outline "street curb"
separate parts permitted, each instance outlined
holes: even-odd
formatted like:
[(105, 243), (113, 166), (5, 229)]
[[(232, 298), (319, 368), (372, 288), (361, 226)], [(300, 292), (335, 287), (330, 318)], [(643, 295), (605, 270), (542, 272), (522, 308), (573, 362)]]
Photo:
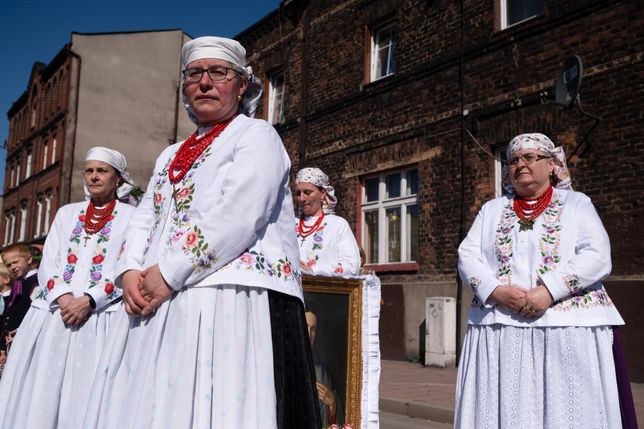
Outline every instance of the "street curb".
[(381, 397), (379, 401), (379, 410), (394, 414), (404, 415), (409, 417), (430, 420), (439, 423), (446, 423), (453, 424), (454, 410), (412, 402), (408, 402), (387, 398)]

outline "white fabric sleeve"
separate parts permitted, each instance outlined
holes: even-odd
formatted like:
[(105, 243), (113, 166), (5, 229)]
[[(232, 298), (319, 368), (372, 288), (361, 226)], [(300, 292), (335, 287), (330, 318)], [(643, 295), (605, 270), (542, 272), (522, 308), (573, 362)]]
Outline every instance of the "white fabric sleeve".
[[(290, 164), (279, 135), (269, 124), (258, 122), (247, 129), (239, 138), (227, 176), (224, 180), (221, 195), (217, 201), (200, 201), (199, 205), (205, 210), (193, 213), (194, 228), (193, 232), (199, 235), (198, 239), (207, 245), (207, 251), (203, 246), (198, 254), (194, 251), (182, 248), (183, 242), (178, 240), (165, 249), (159, 260), (159, 269), (166, 282), (175, 290), (180, 290), (184, 287), (194, 285), (240, 255), (246, 249), (254, 243), (260, 231), (264, 229), (275, 210), (276, 202), (286, 197), (284, 190), (287, 184)], [(208, 183), (196, 183), (195, 186), (208, 186)]]
[(123, 251), (117, 262), (114, 274), (116, 285), (120, 287), (121, 276), (127, 271), (132, 270), (142, 271), (144, 262), (145, 251), (148, 244), (148, 238), (155, 221), (154, 206), (153, 202), (154, 194), (154, 181), (160, 168), (161, 170), (168, 159), (165, 150), (158, 158), (146, 191), (140, 203), (136, 208), (128, 224), (123, 247)]
[(574, 209), (574, 218), (577, 225), (577, 234), (575, 242), (574, 256), (565, 264), (561, 264), (554, 270), (541, 274), (540, 278), (550, 292), (555, 302), (572, 294), (595, 284), (610, 274), (612, 268), (609, 237), (590, 199), (582, 194), (576, 194), (581, 197)]
[(338, 242), (338, 256), (339, 264), (341, 265), (342, 273), (346, 275), (358, 275), (360, 270), (360, 255), (358, 246), (354, 235), (345, 219), (343, 219), (343, 225), (340, 231), (340, 236)]
[(57, 306), (56, 298), (68, 293), (73, 293), (72, 289), (64, 280), (64, 269), (67, 255), (60, 255), (61, 243), (63, 236), (63, 225), (67, 209), (63, 207), (57, 211), (57, 212), (44, 244), (42, 257), (38, 272), (38, 282), (50, 307)]
[(458, 268), (459, 274), (463, 282), (470, 287), (482, 305), (489, 308), (493, 307), (492, 303), (488, 303), (488, 299), (496, 287), (500, 284), (493, 271), (485, 259), (483, 252), (482, 241), (482, 234), (485, 223), (485, 216), (486, 206), (484, 206), (477, 215), (475, 220), (466, 237), (460, 245), (458, 251)]

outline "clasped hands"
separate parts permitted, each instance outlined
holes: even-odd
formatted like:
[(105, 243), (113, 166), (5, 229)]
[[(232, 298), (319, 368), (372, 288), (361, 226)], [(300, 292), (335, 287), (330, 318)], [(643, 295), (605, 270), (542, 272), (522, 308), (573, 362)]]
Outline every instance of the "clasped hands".
[(86, 321), (91, 311), (89, 297), (85, 295), (78, 297), (74, 297), (71, 293), (67, 293), (57, 298), (57, 302), (59, 306), (62, 319), (67, 325), (78, 325)]
[(543, 285), (539, 285), (529, 290), (520, 287), (515, 285), (498, 286), (489, 297), (498, 304), (524, 317), (537, 317), (542, 315), (553, 303), (553, 299), (547, 288)]
[(134, 270), (129, 270), (123, 274), (122, 279), (123, 298), (126, 311), (132, 315), (143, 316), (147, 316), (153, 313), (160, 305), (171, 297), (174, 291), (168, 284), (163, 277), (159, 269), (158, 263), (142, 271)]

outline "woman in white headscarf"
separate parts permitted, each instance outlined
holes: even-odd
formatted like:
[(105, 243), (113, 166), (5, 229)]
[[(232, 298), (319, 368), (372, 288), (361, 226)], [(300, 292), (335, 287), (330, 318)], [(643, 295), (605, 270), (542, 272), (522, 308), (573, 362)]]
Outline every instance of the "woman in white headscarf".
[(528, 428), (583, 427), (621, 428), (620, 407), (614, 360), (614, 326), (624, 323), (601, 282), (611, 271), (610, 245), (609, 238), (591, 201), (586, 195), (571, 190), (563, 150), (542, 134), (522, 134), (512, 139), (507, 150), (509, 168), (505, 183), (512, 194), (491, 200), (481, 208), (467, 236), (459, 248), (458, 273), (476, 296), (471, 308), (459, 368), (456, 397), (455, 424), (456, 428)]
[(296, 174), (295, 194), (298, 204), (299, 215), (296, 219), (296, 231), (298, 239), (300, 258), (300, 266), (304, 273), (320, 275), (358, 275), (360, 268), (360, 254), (355, 238), (346, 220), (333, 212), (337, 202), (334, 189), (330, 184), (328, 177), (320, 168), (304, 168)]
[(120, 311), (113, 326), (110, 344), (98, 371), (84, 428), (128, 429), (241, 428), (320, 429), (315, 392), (314, 371), (307, 335), (296, 240), (292, 230), (293, 208), (289, 182), (290, 161), (279, 136), (268, 122), (251, 118), (261, 95), (261, 86), (247, 66), (245, 49), (235, 40), (216, 37), (203, 37), (187, 42), (182, 50), (184, 100), (189, 115), (199, 128), (191, 137), (164, 150), (157, 160), (148, 189), (128, 228), (128, 240), (117, 270), (127, 313)]
[(127, 224), (134, 211), (134, 207), (120, 202), (118, 198), (127, 199), (132, 188), (126, 168), (126, 158), (116, 150), (95, 146), (87, 153), (83, 174), (84, 183), (89, 201), (69, 204), (58, 210), (44, 245), (42, 260), (38, 272), (40, 291), (22, 323), (14, 340), (0, 385), (0, 429), (80, 428), (97, 364), (104, 347), (112, 316), (121, 297), (121, 291), (114, 286), (116, 260), (124, 243)]

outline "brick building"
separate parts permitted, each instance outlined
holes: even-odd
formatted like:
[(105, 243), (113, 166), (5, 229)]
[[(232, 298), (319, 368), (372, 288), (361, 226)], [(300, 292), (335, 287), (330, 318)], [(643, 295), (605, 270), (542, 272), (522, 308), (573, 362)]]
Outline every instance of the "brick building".
[[(642, 122), (644, 23), (640, 1), (554, 0), (436, 1), (416, 0), (283, 0), (279, 8), (237, 36), (248, 50), (254, 71), (265, 78), (266, 96), (261, 115), (276, 125), (292, 157), (294, 169), (317, 165), (329, 174), (340, 198), (338, 213), (348, 219), (366, 252), (369, 264), (382, 278), (384, 304), (381, 313), (381, 345), (383, 358), (417, 358), (422, 350), (426, 296), (456, 296), (461, 303), (460, 332), (472, 296), (459, 285), (455, 268), (457, 246), (483, 203), (501, 192), (499, 187), (502, 149), (513, 136), (526, 132), (542, 132), (566, 147), (575, 189), (591, 196), (612, 239), (613, 273), (605, 284), (628, 324), (623, 331), (633, 380), (644, 380), (644, 369), (641, 358), (644, 333), (639, 303), (644, 297), (643, 193), (644, 149)], [(576, 109), (562, 111), (551, 104), (541, 104), (540, 94), (553, 88), (565, 57), (578, 54), (585, 64), (581, 95), (585, 110), (604, 118), (588, 139), (583, 138), (595, 123)]]
[(48, 64), (37, 62), (33, 66), (25, 92), (15, 101), (7, 114), (9, 121), (3, 214), (0, 225), (0, 242), (3, 246), (18, 241), (43, 242), (58, 208), (70, 202), (83, 200), (82, 171), (86, 152), (92, 146), (107, 146), (121, 151), (129, 161), (129, 170), (136, 182), (144, 188), (151, 173), (155, 158), (167, 144), (183, 138), (191, 132), (193, 127), (184, 112), (179, 95), (180, 71), (180, 48), (189, 36), (179, 30), (125, 33), (72, 34), (71, 39)]

